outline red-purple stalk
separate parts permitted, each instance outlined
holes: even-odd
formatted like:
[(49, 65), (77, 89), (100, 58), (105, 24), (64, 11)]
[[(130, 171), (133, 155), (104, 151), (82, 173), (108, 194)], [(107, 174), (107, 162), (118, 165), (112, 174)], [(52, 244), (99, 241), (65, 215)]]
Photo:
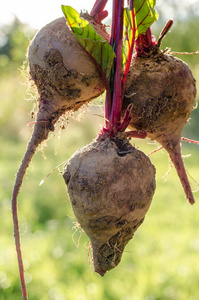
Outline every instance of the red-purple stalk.
[(131, 61), (135, 44), (135, 26), (136, 28), (135, 22), (135, 18), (134, 9), (133, 0), (128, 1), (130, 2), (129, 4), (132, 16), (132, 20), (133, 24), (132, 23), (133, 31), (133, 37), (131, 42), (132, 42), (131, 46), (129, 50), (129, 54), (127, 60), (126, 66), (125, 67), (123, 76), (123, 80), (122, 85), (123, 83), (122, 90), (123, 94), (122, 92), (123, 96), (124, 94), (126, 83), (127, 77), (129, 72), (130, 66)]
[[(131, 107), (128, 107), (124, 115), (123, 120), (121, 117), (122, 105), (126, 82), (129, 70), (135, 43), (135, 20), (133, 0), (127, 0), (130, 10), (131, 18), (132, 24), (130, 24), (132, 32), (132, 36), (128, 36), (128, 29), (127, 32), (126, 38), (128, 42), (128, 51), (126, 63), (122, 71), (123, 55), (123, 34), (124, 12), (124, 0), (113, 0), (112, 13), (112, 20), (111, 33), (110, 44), (115, 51), (116, 57), (113, 62), (112, 71), (111, 75), (110, 82), (104, 78), (104, 74), (101, 75), (104, 79), (106, 90), (105, 112), (106, 128), (102, 128), (101, 134), (105, 133), (109, 135), (115, 135), (119, 131), (124, 132), (128, 126), (130, 122), (131, 118)], [(104, 10), (108, 0), (96, 0), (96, 1), (91, 11), (90, 15), (94, 17), (97, 22), (98, 18), (99, 22), (106, 14)], [(146, 137), (146, 133), (138, 133), (132, 132), (131, 135), (142, 138)], [(100, 73), (102, 73), (100, 69), (98, 66)], [(149, 33), (149, 39), (150, 37), (150, 31)]]
[[(107, 94), (106, 92), (105, 111), (106, 128), (102, 128), (101, 133), (105, 133), (111, 135), (115, 135), (119, 131), (125, 131), (129, 124), (131, 119), (131, 109), (129, 106), (122, 120), (121, 116), (122, 105), (126, 82), (129, 70), (135, 44), (135, 20), (133, 0), (127, 0), (130, 9), (131, 17), (132, 24), (130, 24), (132, 31), (132, 35), (130, 38), (127, 31), (127, 36), (126, 36), (129, 46), (128, 51), (128, 55), (126, 63), (124, 70), (122, 70), (123, 50), (123, 34), (124, 12), (124, 0), (113, 0), (112, 13), (112, 20), (111, 33), (110, 44), (114, 50), (116, 55), (113, 64), (111, 78), (109, 83), (104, 77)], [(106, 14), (104, 10), (108, 0), (96, 0), (94, 5), (90, 13), (90, 15), (94, 17), (96, 21), (101, 21)], [(149, 29), (146, 35), (150, 42), (151, 33)], [(141, 133), (139, 138), (143, 138), (147, 135), (145, 133)], [(138, 136), (133, 131), (131, 136)]]
[(96, 1), (90, 13), (91, 16), (94, 17), (94, 18), (97, 23), (102, 23), (100, 22), (108, 16), (108, 11), (106, 10), (104, 10), (106, 5), (108, 1), (109, 0), (96, 0)]
[(115, 45), (114, 50), (115, 48), (116, 58), (114, 64), (115, 64), (115, 68), (113, 86), (113, 95), (111, 113), (109, 117), (110, 124), (109, 122), (108, 127), (112, 126), (112, 129), (117, 131), (117, 128), (120, 124), (121, 117), (122, 101), (122, 60), (123, 38), (123, 20), (124, 4), (124, 0), (120, 0), (120, 1), (115, 0), (115, 7), (117, 7), (116, 14), (117, 12), (117, 22), (115, 40)]
[(135, 42), (135, 56), (140, 56), (144, 53), (146, 56), (149, 53), (152, 46), (156, 45), (156, 40), (155, 36), (153, 36), (151, 32), (151, 28), (149, 26), (144, 34), (139, 34), (138, 37)]
[(161, 32), (157, 42), (155, 36), (153, 35), (149, 26), (145, 34), (139, 34), (139, 35), (135, 42), (135, 56), (140, 56), (144, 53), (146, 55), (148, 55), (151, 49), (154, 45), (157, 45), (159, 48), (163, 39), (169, 31), (173, 24), (173, 20), (171, 18), (166, 24)]
[(116, 57), (113, 64), (112, 70), (113, 78), (111, 78), (112, 81), (110, 82), (111, 88), (111, 100), (110, 95), (106, 94), (105, 110), (106, 128), (103, 129), (102, 132), (107, 132), (111, 135), (115, 134), (119, 131), (125, 131), (131, 119), (130, 114), (130, 107), (128, 108), (126, 113), (123, 119), (121, 121), (121, 116), (123, 97), (125, 86), (126, 81), (130, 66), (130, 64), (133, 52), (135, 36), (135, 25), (133, 7), (133, 0), (129, 1), (132, 16), (133, 24), (132, 23), (133, 31), (132, 40), (128, 42), (131, 46), (129, 48), (126, 66), (123, 73), (122, 66), (123, 38), (124, 7), (124, 0), (113, 0), (113, 7), (112, 22), (110, 44), (116, 53)]
[[(110, 44), (113, 48), (114, 46), (114, 42), (116, 37), (116, 33), (117, 15), (117, 0), (115, 0), (114, 2), (113, 0), (112, 11), (112, 16), (111, 33)], [(106, 128), (109, 128), (111, 124), (109, 119), (111, 114), (112, 104), (112, 93), (106, 93), (105, 108), (105, 114), (106, 124)], [(115, 71), (115, 63), (113, 66), (113, 74)]]

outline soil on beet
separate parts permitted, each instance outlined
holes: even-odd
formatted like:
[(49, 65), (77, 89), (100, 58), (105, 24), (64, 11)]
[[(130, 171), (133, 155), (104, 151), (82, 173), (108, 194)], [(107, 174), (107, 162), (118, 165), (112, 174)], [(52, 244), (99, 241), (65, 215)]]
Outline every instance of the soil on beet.
[(92, 98), (79, 102), (78, 100), (81, 96), (82, 91), (80, 86), (77, 86), (76, 82), (80, 81), (84, 88), (91, 86), (96, 79), (92, 76), (81, 74), (74, 70), (69, 70), (65, 67), (63, 63), (63, 59), (61, 53), (57, 50), (52, 49), (50, 52), (46, 53), (45, 59), (48, 66), (46, 70), (41, 68), (39, 65), (33, 65), (30, 72), (38, 89), (38, 91), (41, 96), (41, 98), (45, 98), (51, 101), (55, 98), (55, 95), (60, 98), (60, 102), (64, 103), (66, 100), (66, 108), (76, 110), (83, 104), (92, 100)]
[(136, 230), (143, 221), (146, 213), (150, 206), (155, 189), (155, 169), (146, 155), (132, 146), (123, 136), (111, 139), (110, 138), (95, 140), (89, 145), (77, 151), (70, 159), (65, 167), (63, 176), (67, 186), (71, 204), (78, 221), (85, 232), (89, 237), (92, 243), (94, 267), (95, 271), (103, 275), (109, 270), (117, 266), (120, 261), (125, 246), (132, 238)]
[(126, 109), (131, 103), (131, 109), (132, 116), (129, 127), (131, 130), (146, 131), (147, 137), (160, 143), (167, 151), (175, 167), (185, 192), (188, 201), (192, 204), (195, 202), (189, 181), (186, 172), (182, 158), (180, 144), (182, 131), (194, 107), (196, 95), (196, 83), (191, 71), (186, 63), (179, 59), (164, 53), (155, 47), (148, 56), (144, 55), (137, 57), (133, 60), (129, 76), (127, 82), (123, 106), (123, 115)]
[[(82, 95), (82, 88), (86, 89), (96, 83), (96, 78), (92, 75), (86, 75), (78, 73), (76, 70), (69, 70), (65, 67), (63, 63), (63, 59), (61, 54), (57, 49), (53, 49), (46, 53), (45, 59), (47, 67), (46, 69), (42, 69), (39, 65), (32, 65), (30, 72), (31, 77), (34, 81), (36, 85), (41, 99), (48, 99), (48, 101), (54, 101), (55, 98), (59, 99), (59, 106), (66, 110), (73, 110), (75, 111), (79, 109), (79, 107), (97, 97), (103, 92), (103, 89), (101, 90), (92, 97), (92, 96), (88, 99), (81, 99)], [(77, 84), (79, 81), (79, 85)]]
[[(98, 70), (94, 63), (85, 52), (79, 44), (75, 37), (67, 26), (65, 18), (59, 18), (48, 24), (37, 33), (30, 44), (28, 51), (29, 65), (31, 79), (32, 79), (37, 87), (40, 96), (40, 100), (47, 99), (47, 101), (54, 101), (58, 109), (67, 110), (77, 110), (82, 105), (101, 95), (105, 89), (103, 81)], [(101, 25), (95, 25), (98, 26), (100, 31), (104, 30), (104, 34), (106, 33), (104, 27)]]

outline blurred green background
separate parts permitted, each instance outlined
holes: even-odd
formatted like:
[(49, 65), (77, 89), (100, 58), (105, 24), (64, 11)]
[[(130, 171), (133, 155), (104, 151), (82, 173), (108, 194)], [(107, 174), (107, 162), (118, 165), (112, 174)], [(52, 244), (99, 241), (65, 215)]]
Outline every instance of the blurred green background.
[[(43, 185), (39, 186), (40, 181), (59, 164), (65, 161), (80, 147), (90, 143), (100, 129), (100, 124), (103, 124), (103, 112), (103, 96), (90, 106), (85, 108), (80, 112), (81, 116), (69, 117), (66, 129), (55, 133), (35, 156), (28, 170), (19, 198), (19, 216), (22, 246), (29, 300), (38, 300), (159, 300), (169, 299), (178, 300), (199, 300), (199, 194), (198, 190), (199, 174), (198, 145), (182, 142), (182, 151), (192, 187), (195, 192), (196, 204), (192, 206), (188, 204), (175, 171), (171, 166), (167, 155), (163, 149), (150, 157), (157, 170), (157, 186), (152, 205), (143, 224), (137, 231), (133, 240), (127, 245), (120, 265), (102, 278), (93, 272), (93, 266), (89, 262), (89, 255), (88, 250), (89, 240), (77, 225), (69, 202), (65, 185), (59, 170), (54, 171), (46, 180)], [(34, 104), (34, 94), (20, 70), (24, 60), (27, 47), (30, 39), (34, 34), (33, 30), (16, 18), (13, 23), (0, 28), (0, 133), (0, 212), (0, 300), (17, 300), (22, 298), (21, 294), (14, 241), (10, 199), (15, 176), (32, 131), (32, 126), (26, 126), (33, 120), (28, 116)], [(162, 48), (170, 47), (174, 51), (195, 51), (199, 49), (199, 18), (191, 9), (186, 18), (177, 20), (171, 31), (164, 40)], [(182, 136), (199, 140), (198, 124), (199, 109), (192, 111), (191, 119), (186, 126)], [(181, 56), (189, 65), (198, 83), (199, 81), (199, 56)], [(133, 139), (132, 143), (148, 154), (159, 146), (150, 140), (142, 141)], [(153, 32), (159, 34), (164, 23), (164, 8), (160, 13), (160, 19), (154, 26)]]

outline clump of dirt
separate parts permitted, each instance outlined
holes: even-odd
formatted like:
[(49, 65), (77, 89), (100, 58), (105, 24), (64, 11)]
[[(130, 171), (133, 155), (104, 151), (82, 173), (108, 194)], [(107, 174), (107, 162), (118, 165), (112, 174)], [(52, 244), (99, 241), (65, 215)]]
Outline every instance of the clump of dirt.
[(95, 271), (102, 275), (113, 268), (117, 266), (121, 259), (125, 246), (132, 238), (136, 230), (143, 221), (146, 213), (150, 206), (155, 189), (155, 169), (146, 155), (132, 146), (123, 134), (112, 138), (103, 138), (95, 140), (87, 146), (78, 150), (70, 159), (66, 165), (64, 170), (63, 177), (67, 185), (68, 192), (73, 210), (78, 221), (85, 232), (89, 237), (91, 241), (93, 253), (94, 267)]
[(92, 100), (92, 95), (90, 99), (82, 100), (82, 85), (84, 85), (84, 89), (94, 85), (93, 84), (97, 79), (92, 75), (86, 75), (79, 73), (75, 70), (67, 70), (63, 63), (63, 59), (60, 52), (57, 50), (53, 49), (47, 53), (45, 57), (47, 66), (48, 66), (46, 70), (41, 68), (39, 65), (33, 65), (30, 71), (30, 74), (34, 74), (34, 81), (38, 89), (41, 99), (48, 99), (48, 101), (55, 101), (55, 97), (59, 98), (60, 104), (60, 108), (67, 110), (71, 110), (75, 111), (83, 104)]

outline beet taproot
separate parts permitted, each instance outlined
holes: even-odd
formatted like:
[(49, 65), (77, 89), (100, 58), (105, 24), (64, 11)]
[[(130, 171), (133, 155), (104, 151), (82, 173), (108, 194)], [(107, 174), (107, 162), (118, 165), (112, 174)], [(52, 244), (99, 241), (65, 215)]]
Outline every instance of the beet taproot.
[[(26, 171), (32, 158), (35, 153), (37, 148), (43, 141), (47, 139), (50, 132), (54, 130), (54, 126), (61, 116), (68, 111), (75, 111), (82, 105), (97, 97), (103, 93), (105, 89), (104, 83), (96, 66), (89, 56), (83, 50), (72, 33), (67, 26), (64, 16), (48, 24), (37, 33), (30, 44), (28, 51), (29, 67), (30, 76), (37, 88), (39, 94), (38, 105), (38, 111), (36, 115), (36, 119), (33, 132), (16, 177), (12, 195), (12, 211), (14, 227), (14, 232), (21, 283), (23, 295), (23, 299), (27, 299), (26, 285), (25, 284), (23, 263), (21, 253), (19, 229), (17, 213), (17, 199), (23, 180)], [(93, 25), (100, 35), (108, 38), (103, 25), (95, 22), (93, 18), (87, 14), (83, 14), (83, 17), (88, 18), (88, 21)]]
[(129, 142), (124, 133), (118, 133), (115, 137), (109, 138), (102, 137), (93, 141), (92, 143), (78, 150), (69, 160), (64, 168), (63, 177), (65, 181), (73, 210), (76, 217), (82, 228), (91, 240), (93, 254), (94, 270), (103, 276), (106, 272), (117, 266), (120, 261), (125, 246), (133, 237), (134, 233), (141, 224), (150, 206), (155, 189), (155, 169), (150, 160), (145, 154), (132, 146)]
[(196, 94), (196, 83), (191, 71), (186, 63), (179, 59), (163, 52), (156, 48), (149, 54), (134, 58), (127, 81), (123, 105), (124, 111), (130, 103), (132, 116), (129, 128), (132, 130), (145, 131), (150, 139), (155, 140), (161, 144), (167, 151), (175, 167), (180, 179), (187, 198), (192, 205), (194, 203), (194, 199), (186, 173), (181, 154), (181, 148), (180, 143), (182, 130), (189, 117), (194, 105)]

